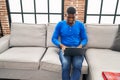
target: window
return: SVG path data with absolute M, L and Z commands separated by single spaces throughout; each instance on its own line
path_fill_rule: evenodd
M 29 23 L 38 24 L 51 23 L 55 23 L 64 19 L 63 17 L 64 5 L 63 5 L 64 3 L 63 2 L 65 1 L 61 0 L 6 0 L 8 6 L 8 10 L 10 23 L 14 22 L 21 23 Z
M 86 0 L 86 9 L 85 7 L 86 11 L 85 16 L 85 21 L 83 22 L 88 23 L 107 23 L 110 24 L 108 23 L 113 24 L 119 24 L 120 22 L 120 5 L 119 0 Z

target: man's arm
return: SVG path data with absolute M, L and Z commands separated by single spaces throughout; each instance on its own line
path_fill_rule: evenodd
M 61 43 L 58 39 L 60 35 L 60 31 L 61 23 L 59 22 L 56 26 L 54 32 L 53 31 L 52 41 L 57 47 L 61 47 L 60 46 Z
M 81 48 L 85 46 L 87 44 L 88 40 L 86 30 L 84 24 L 81 24 L 81 31 L 80 35 L 81 39 L 81 44 L 77 47 Z
M 61 43 L 58 39 L 59 39 L 60 31 L 61 27 L 60 29 L 61 26 L 61 23 L 59 22 L 56 27 L 53 34 L 52 39 L 52 41 L 56 46 L 60 48 L 64 51 L 66 47 L 66 46 Z

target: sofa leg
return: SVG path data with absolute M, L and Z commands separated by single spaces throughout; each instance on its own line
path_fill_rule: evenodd
M 87 80 L 86 77 L 88 75 L 84 74 L 83 75 L 83 79 L 81 80 Z
M 80 80 L 84 79 L 83 78 L 83 75 L 81 74 Z

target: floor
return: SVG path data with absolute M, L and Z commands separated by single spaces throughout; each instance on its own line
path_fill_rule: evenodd
M 16 79 L 0 79 L 1 80 L 18 80 Z
M 0 79 L 1 80 L 19 80 L 17 79 Z M 86 75 L 83 75 L 83 80 L 86 80 Z

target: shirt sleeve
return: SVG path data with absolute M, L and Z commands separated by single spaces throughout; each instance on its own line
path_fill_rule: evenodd
M 80 34 L 81 38 L 81 42 L 82 46 L 85 46 L 87 44 L 88 40 L 88 39 L 85 26 L 83 25 L 85 24 L 81 24 L 81 33 Z
M 54 44 L 58 47 L 60 47 L 61 42 L 59 41 L 60 31 L 61 23 L 59 22 L 56 26 L 52 36 L 52 40 L 53 44 Z

